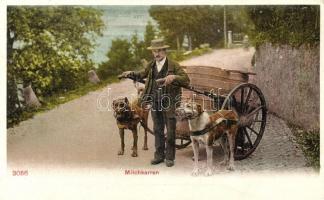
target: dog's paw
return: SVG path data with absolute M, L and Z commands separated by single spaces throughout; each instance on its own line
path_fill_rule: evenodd
M 228 165 L 227 168 L 227 170 L 232 171 L 236 170 L 235 169 L 234 165 Z
M 213 173 L 212 169 L 208 168 L 206 172 L 205 171 L 205 176 L 211 176 Z
M 133 157 L 137 157 L 138 156 L 137 152 L 134 151 L 131 155 Z
M 195 168 L 195 170 L 194 168 L 191 174 L 193 176 L 198 176 L 199 174 L 199 170 L 200 172 L 199 168 Z
M 193 155 L 191 159 L 193 160 L 191 161 L 195 161 L 195 157 Z M 198 161 L 201 161 L 200 157 L 198 157 Z
M 144 150 L 148 150 L 148 147 L 147 146 L 143 146 L 142 150 L 143 149 Z
M 123 155 L 124 154 L 124 150 L 119 150 L 118 153 L 118 155 Z

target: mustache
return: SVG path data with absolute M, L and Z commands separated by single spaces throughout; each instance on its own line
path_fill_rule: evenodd
M 154 56 L 154 59 L 160 61 L 164 58 L 161 56 Z

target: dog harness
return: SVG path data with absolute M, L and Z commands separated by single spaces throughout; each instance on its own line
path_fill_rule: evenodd
M 191 132 L 191 136 L 198 136 L 203 135 L 208 132 L 212 130 L 221 123 L 225 123 L 225 124 L 227 127 L 228 128 L 234 124 L 238 124 L 236 123 L 239 121 L 230 119 L 226 119 L 222 117 L 218 119 L 210 126 L 209 126 L 202 130 L 197 131 L 193 131 Z

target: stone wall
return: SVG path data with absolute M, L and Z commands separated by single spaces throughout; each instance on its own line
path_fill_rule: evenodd
M 258 75 L 253 78 L 253 82 L 261 89 L 265 96 L 269 111 L 274 113 L 291 123 L 302 127 L 307 130 L 314 129 L 319 129 L 320 87 L 319 75 L 320 65 L 320 51 L 319 46 L 317 47 L 302 46 L 298 48 L 293 48 L 287 45 L 280 46 L 268 44 L 264 44 L 259 47 L 256 52 L 256 60 L 255 71 Z

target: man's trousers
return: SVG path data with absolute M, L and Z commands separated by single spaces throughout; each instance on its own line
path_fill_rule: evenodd
M 153 123 L 153 129 L 155 137 L 155 151 L 156 149 L 154 156 L 156 158 L 164 158 L 168 160 L 175 160 L 175 139 L 176 121 L 174 109 L 166 110 L 162 110 L 162 111 L 157 109 L 156 111 L 152 110 L 151 112 Z M 165 133 L 164 135 L 165 126 L 167 131 L 165 136 Z

